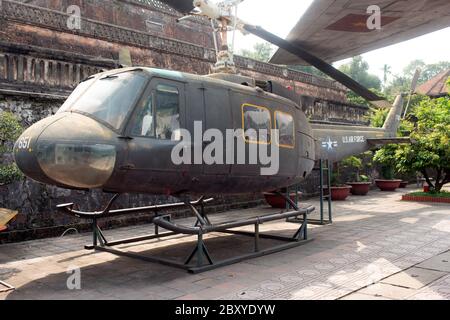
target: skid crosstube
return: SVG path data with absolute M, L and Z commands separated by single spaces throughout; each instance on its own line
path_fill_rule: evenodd
M 302 245 L 310 241 L 307 233 L 308 215 L 316 209 L 312 206 L 300 207 L 280 193 L 286 200 L 292 210 L 287 212 L 270 214 L 262 216 L 216 224 L 212 224 L 205 213 L 204 205 L 214 200 L 202 197 L 196 201 L 189 201 L 171 204 L 149 206 L 145 207 L 111 210 L 112 205 L 119 195 L 114 195 L 107 205 L 104 210 L 96 212 L 86 212 L 75 210 L 73 203 L 56 206 L 60 211 L 82 219 L 92 220 L 93 244 L 84 247 L 89 250 L 95 250 L 161 264 L 186 270 L 192 273 L 199 273 L 246 260 L 270 254 Z M 147 256 L 121 250 L 113 247 L 120 245 L 140 242 L 149 240 L 166 238 L 175 235 L 197 236 L 196 244 L 190 254 L 183 262 L 159 257 Z M 107 240 L 98 224 L 98 219 L 132 213 L 149 213 L 154 215 L 152 220 L 155 226 L 154 234 L 112 241 Z M 205 243 L 204 236 L 214 232 L 254 237 L 254 251 L 219 261 L 214 261 Z M 260 225 L 266 222 L 301 217 L 302 223 L 292 237 L 279 236 L 260 233 Z M 197 220 L 194 226 L 179 225 L 172 222 L 170 215 L 159 213 L 163 211 L 186 206 Z M 285 243 L 264 249 L 260 249 L 260 239 L 269 239 L 281 241 Z M 232 229 L 254 225 L 254 232 L 241 231 Z M 169 231 L 160 233 L 160 228 Z

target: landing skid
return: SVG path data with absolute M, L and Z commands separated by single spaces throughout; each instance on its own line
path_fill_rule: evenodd
M 144 207 L 115 210 L 111 210 L 112 205 L 119 195 L 115 194 L 103 211 L 94 212 L 86 212 L 74 210 L 74 203 L 58 205 L 58 209 L 65 213 L 79 218 L 92 220 L 93 240 L 92 245 L 86 245 L 85 249 L 112 253 L 119 256 L 123 256 L 161 264 L 186 270 L 191 273 L 199 273 L 258 257 L 270 254 L 305 244 L 310 241 L 307 236 L 308 215 L 316 209 L 312 205 L 300 208 L 293 202 L 286 198 L 291 207 L 292 211 L 277 213 L 246 219 L 216 224 L 212 224 L 205 212 L 204 205 L 214 200 L 202 197 L 197 201 Z M 197 236 L 196 244 L 191 252 L 183 262 L 159 257 L 146 256 L 131 252 L 127 252 L 113 247 L 124 244 L 136 243 L 154 239 L 160 239 L 175 235 Z M 155 226 L 155 232 L 151 235 L 124 239 L 113 241 L 108 241 L 98 224 L 98 219 L 132 213 L 146 213 L 153 214 L 153 222 Z M 212 232 L 240 235 L 254 238 L 254 251 L 223 260 L 215 261 L 208 250 L 203 236 Z M 289 219 L 302 215 L 302 223 L 292 237 L 279 236 L 260 233 L 260 225 L 266 222 Z M 173 223 L 169 214 L 160 214 L 161 211 L 183 207 L 188 208 L 197 221 L 194 226 L 186 226 Z M 261 238 L 283 241 L 283 244 L 264 249 L 259 248 Z M 235 228 L 254 225 L 254 232 L 231 230 Z M 167 232 L 160 233 L 160 228 L 167 230 Z

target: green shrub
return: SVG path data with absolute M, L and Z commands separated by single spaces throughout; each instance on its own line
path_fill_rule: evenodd
M 23 129 L 20 123 L 16 117 L 10 112 L 0 112 L 0 161 L 3 163 L 0 163 L 0 185 L 7 184 L 18 180 L 22 178 L 22 174 L 14 163 L 9 163 L 5 159 L 5 155 L 11 154 L 15 140 L 18 138 L 23 131 Z

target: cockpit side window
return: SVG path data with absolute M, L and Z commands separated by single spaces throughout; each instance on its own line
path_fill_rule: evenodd
M 152 90 L 146 93 L 139 103 L 136 111 L 131 122 L 131 132 L 132 136 L 145 137 L 153 137 L 164 140 L 170 140 L 174 132 L 180 128 L 180 95 L 179 90 L 176 86 L 165 84 L 159 84 L 155 86 L 152 86 Z
M 133 120 L 133 126 L 132 124 L 131 134 L 134 136 L 139 136 L 154 137 L 155 135 L 154 117 L 153 98 L 153 94 L 151 93 L 144 95 L 144 97 L 139 104 L 137 108 L 137 112 Z

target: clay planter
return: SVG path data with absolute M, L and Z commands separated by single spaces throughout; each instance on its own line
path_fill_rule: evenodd
M 376 186 L 382 191 L 394 191 L 398 188 L 399 188 L 402 181 L 403 180 L 375 180 Z
M 331 187 L 331 199 L 334 201 L 344 201 L 350 194 L 351 186 L 341 186 L 339 187 Z
M 400 184 L 400 188 L 406 188 L 409 183 L 408 181 L 402 181 Z
M 276 208 L 285 209 L 286 207 L 286 203 L 285 199 L 281 196 L 275 193 L 264 193 L 264 198 L 265 196 L 266 201 L 271 207 Z M 293 193 L 290 193 L 290 198 L 295 204 L 296 199 L 296 195 L 294 191 Z M 300 199 L 302 194 L 300 191 L 298 194 L 298 198 Z
M 368 194 L 369 190 L 370 190 L 371 182 L 349 182 L 346 184 L 352 187 L 351 192 L 352 193 L 350 194 L 363 196 Z

